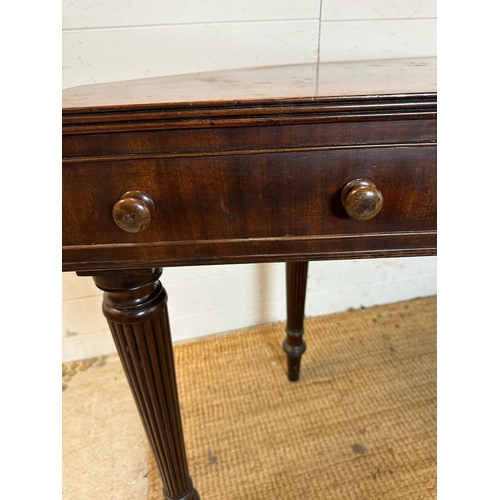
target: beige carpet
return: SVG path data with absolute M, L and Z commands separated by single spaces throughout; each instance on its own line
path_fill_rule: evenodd
M 307 351 L 304 356 L 300 383 L 289 383 L 285 376 L 285 358 L 281 346 L 284 324 L 271 325 L 176 345 L 175 351 L 186 442 L 191 475 L 203 500 L 336 499 L 387 499 L 424 500 L 436 498 L 436 296 L 391 305 L 306 320 Z M 76 365 L 70 378 L 66 369 L 66 389 L 63 393 L 63 423 L 64 461 L 63 480 L 64 498 L 75 500 L 82 498 L 162 500 L 159 478 L 115 355 L 110 357 L 99 367 L 103 360 L 94 360 L 81 372 Z M 80 432 L 70 431 L 72 418 L 80 419 Z M 84 457 L 78 464 L 72 452 L 76 446 Z M 76 414 L 74 404 L 84 405 L 86 413 Z

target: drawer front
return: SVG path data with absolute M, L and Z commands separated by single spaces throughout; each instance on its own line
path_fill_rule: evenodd
M 159 265 L 262 260 L 264 254 L 268 260 L 282 260 L 304 251 L 311 258 L 335 258 L 336 251 L 370 256 L 366 252 L 412 249 L 423 254 L 435 251 L 436 207 L 436 147 L 427 145 L 417 146 L 353 148 L 254 154 L 238 154 L 104 161 L 66 162 L 63 169 L 63 251 L 67 268 L 101 268 L 113 260 L 115 267 L 138 258 L 147 265 Z M 113 220 L 113 207 L 126 189 L 141 190 L 151 195 L 155 206 L 154 217 L 147 228 L 137 233 L 129 233 L 119 228 Z M 340 193 L 347 182 L 356 178 L 370 178 L 384 197 L 380 213 L 369 220 L 356 220 L 348 216 L 342 204 Z

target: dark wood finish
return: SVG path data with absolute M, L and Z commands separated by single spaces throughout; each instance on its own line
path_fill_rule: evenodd
M 64 91 L 63 128 L 63 270 L 124 268 L 137 265 L 160 266 L 425 255 L 436 252 L 436 120 L 435 59 L 424 59 L 326 64 L 278 67 L 163 78 L 80 87 Z M 361 222 L 348 218 L 339 195 L 346 182 L 359 177 L 371 178 L 384 194 L 384 209 L 374 220 Z M 133 233 L 121 230 L 112 218 L 113 206 L 126 189 L 149 192 L 158 211 L 146 229 Z
M 380 256 L 426 254 L 436 252 L 436 148 L 432 144 L 404 146 L 348 148 L 305 151 L 299 147 L 294 152 L 270 152 L 239 155 L 100 161 L 65 163 L 63 171 L 63 254 L 65 270 L 127 268 L 139 257 L 143 265 L 162 266 L 220 263 L 293 260 L 295 255 L 301 260 L 352 258 L 372 256 L 375 248 Z M 347 217 L 339 195 L 347 182 L 359 177 L 371 178 L 384 194 L 384 209 L 373 220 L 360 222 Z M 155 218 L 143 232 L 128 233 L 116 226 L 111 209 L 125 188 L 149 192 L 157 208 Z
M 157 280 L 161 266 L 287 261 L 287 335 L 283 345 L 288 356 L 290 380 L 298 380 L 301 356 L 305 349 L 303 319 L 308 264 L 310 260 L 436 255 L 436 182 L 437 104 L 435 59 L 416 59 L 325 64 L 260 68 L 102 84 L 69 89 L 63 92 L 62 142 L 63 160 L 63 270 L 95 276 L 96 282 L 105 292 L 105 311 L 145 427 L 161 471 L 167 499 L 192 500 L 199 498 L 190 483 L 184 449 L 164 291 Z M 342 189 L 354 179 L 368 179 L 373 185 L 346 188 L 342 198 Z M 377 197 L 378 201 L 365 213 L 364 204 Z
M 150 195 L 142 191 L 136 190 L 126 190 L 120 195 L 120 199 L 114 204 L 112 212 L 113 220 L 119 228 L 127 232 L 132 233 L 140 232 L 148 227 L 156 211 L 154 202 Z
M 303 339 L 304 329 L 304 312 L 306 292 L 308 265 L 308 262 L 286 262 L 287 314 L 286 337 L 283 342 L 283 347 L 287 355 L 288 377 L 289 381 L 298 381 L 300 373 L 300 364 L 302 355 L 306 349 L 306 343 Z
M 383 202 L 383 195 L 374 182 L 369 179 L 360 178 L 349 181 L 344 187 L 341 192 L 341 201 L 348 215 L 352 218 L 363 221 L 371 219 L 377 215 L 382 208 Z
M 436 98 L 427 98 L 427 104 L 408 98 L 408 102 L 422 111 L 398 113 L 394 116 L 394 109 L 387 109 L 374 115 L 367 106 L 365 112 L 320 110 L 310 105 L 291 106 L 293 113 L 262 118 L 243 115 L 236 125 L 233 119 L 213 119 L 200 117 L 192 120 L 173 118 L 154 119 L 155 115 L 148 121 L 134 120 L 135 116 L 129 116 L 128 124 L 117 126 L 114 122 L 79 125 L 71 125 L 67 114 L 63 116 L 63 164 L 89 161 L 132 160 L 139 158 L 158 159 L 167 158 L 230 155 L 239 154 L 294 151 L 299 145 L 302 150 L 331 149 L 350 146 L 355 147 L 361 146 L 435 143 L 437 139 L 435 115 Z M 93 120 L 103 119 L 102 115 L 96 115 Z M 273 112 L 279 111 L 270 106 Z
M 120 358 L 163 480 L 165 497 L 168 500 L 199 500 L 199 496 L 193 487 L 188 470 L 182 428 L 167 307 L 167 296 L 159 280 L 161 269 L 150 269 L 106 272 L 94 276 L 94 281 L 99 288 L 104 291 L 103 312 L 108 321 Z

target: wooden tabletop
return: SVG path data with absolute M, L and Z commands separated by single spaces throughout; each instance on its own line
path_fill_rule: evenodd
M 415 58 L 411 59 L 376 60 L 265 67 L 178 75 L 82 86 L 63 90 L 63 112 L 71 112 L 86 110 L 129 109 L 184 106 L 192 104 L 197 106 L 218 103 L 233 103 L 237 102 L 318 100 L 330 98 L 436 93 L 436 58 Z

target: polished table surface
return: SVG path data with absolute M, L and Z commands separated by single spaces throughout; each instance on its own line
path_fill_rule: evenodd
M 165 293 L 158 279 L 164 266 L 287 261 L 287 325 L 284 347 L 289 361 L 289 380 L 298 380 L 301 356 L 305 350 L 303 323 L 307 262 L 311 260 L 436 255 L 436 158 L 437 126 L 436 59 L 421 58 L 256 68 L 98 84 L 67 89 L 63 94 L 63 270 L 94 277 L 97 286 L 104 291 L 103 311 L 106 316 L 163 479 L 166 499 L 198 499 L 188 475 L 180 418 Z

